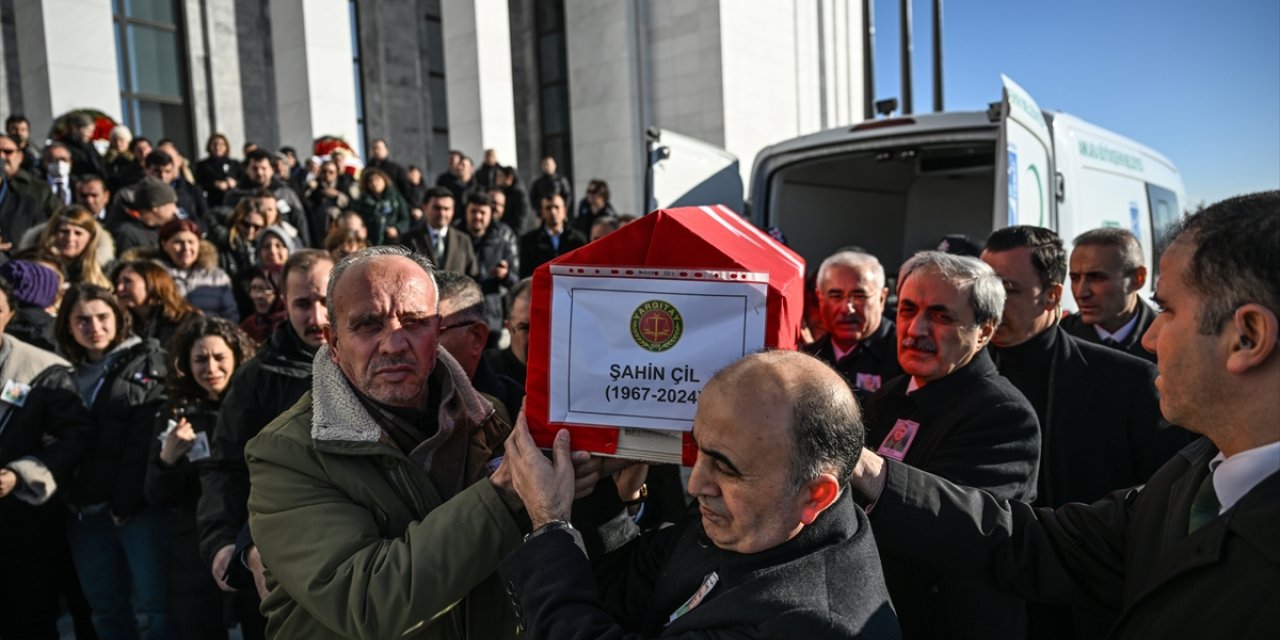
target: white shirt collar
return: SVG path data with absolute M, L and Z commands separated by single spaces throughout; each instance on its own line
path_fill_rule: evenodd
M 908 387 L 906 393 L 909 394 L 921 388 L 917 378 L 915 376 L 911 376 Z
M 438 237 L 442 239 L 447 237 L 447 235 L 449 228 L 447 224 L 444 228 L 437 229 L 433 227 L 429 227 L 430 232 L 432 236 L 433 240 Z
M 1092 326 L 1098 335 L 1100 340 L 1105 340 L 1109 338 L 1117 342 L 1122 342 L 1131 334 L 1137 325 L 1139 319 L 1139 315 L 1136 311 L 1129 321 L 1114 333 L 1109 332 L 1100 325 Z
M 1280 471 L 1280 441 L 1237 453 L 1229 458 L 1220 452 L 1210 462 L 1210 467 L 1213 472 L 1213 483 L 1220 505 L 1220 514 L 1232 507 L 1250 491 L 1268 477 Z

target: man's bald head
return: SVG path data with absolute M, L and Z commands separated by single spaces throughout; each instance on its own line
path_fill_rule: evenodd
M 703 393 L 721 394 L 742 408 L 742 416 L 761 429 L 775 428 L 780 425 L 790 425 L 793 445 L 791 472 L 791 482 L 798 487 L 825 472 L 834 474 L 843 486 L 863 447 L 865 435 L 861 412 L 848 385 L 840 375 L 819 359 L 796 351 L 767 351 L 746 356 L 721 370 L 708 381 Z

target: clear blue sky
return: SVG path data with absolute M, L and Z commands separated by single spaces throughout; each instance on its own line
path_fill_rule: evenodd
M 1148 145 L 1166 155 L 1181 171 L 1190 206 L 1245 192 L 1280 188 L 1280 3 L 1275 0 L 1020 0 L 943 0 L 944 97 L 946 110 L 982 109 L 1000 96 L 1000 72 L 1008 75 L 1025 88 L 1044 109 L 1062 110 Z M 898 97 L 900 84 L 899 0 L 875 0 L 876 54 L 876 98 Z M 932 109 L 932 1 L 914 0 L 914 109 L 919 112 Z

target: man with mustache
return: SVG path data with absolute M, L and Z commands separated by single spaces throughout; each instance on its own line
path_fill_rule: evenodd
M 1182 450 L 1142 485 L 1118 490 L 1091 504 L 1071 503 L 1054 509 L 998 499 L 863 451 L 854 473 L 853 486 L 869 501 L 880 546 L 909 551 L 924 564 L 1034 599 L 1069 606 L 1108 607 L 1120 613 L 1105 637 L 1119 639 L 1176 638 L 1267 638 L 1280 626 L 1280 593 L 1274 586 L 1280 567 L 1280 393 L 1280 244 L 1280 190 L 1228 198 L 1166 228 L 1155 301 L 1161 311 L 1143 338 L 1144 347 L 1159 353 L 1156 385 L 1163 417 L 1203 436 Z M 1089 455 L 1105 454 L 1101 443 Z
M 214 578 L 225 588 L 238 589 L 237 604 L 247 637 L 262 637 L 263 618 L 258 612 L 258 595 L 246 567 L 260 571 L 260 561 L 245 528 L 248 516 L 249 476 L 243 453 L 247 442 L 312 387 L 312 362 L 317 351 L 326 341 L 325 333 L 329 324 L 326 288 L 333 261 L 325 251 L 308 249 L 291 254 L 283 269 L 281 292 L 289 321 L 280 325 L 254 357 L 236 371 L 228 389 L 211 442 L 211 459 L 201 474 L 202 492 L 198 507 L 202 554 L 210 561 Z
M 899 273 L 897 323 L 898 357 L 905 374 L 888 382 L 868 402 L 867 449 L 966 486 L 979 487 L 1007 499 L 1034 500 L 1041 434 L 1033 407 L 1016 388 L 1000 376 L 985 349 L 1000 321 L 1005 299 L 1003 284 L 989 266 L 974 258 L 929 251 L 916 254 L 903 265 Z M 891 550 L 878 540 L 886 581 L 906 639 L 970 638 L 997 639 L 1025 636 L 1025 605 L 1021 600 L 920 564 L 909 551 Z M 892 434 L 914 433 L 903 446 Z
M 826 258 L 818 269 L 816 287 L 822 322 L 828 334 L 802 349 L 830 364 L 845 378 L 861 402 L 887 382 L 902 373 L 894 343 L 895 323 L 882 316 L 888 293 L 883 266 L 873 255 L 844 249 Z

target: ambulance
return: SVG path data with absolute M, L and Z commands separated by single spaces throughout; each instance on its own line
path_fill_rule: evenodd
M 1152 256 L 1167 226 L 1181 216 L 1186 203 L 1183 183 L 1177 168 L 1156 150 L 1063 112 L 1042 110 L 1028 92 L 1003 75 L 1002 99 L 983 111 L 918 114 L 872 120 L 788 140 L 761 150 L 752 168 L 746 216 L 761 229 L 777 229 L 813 269 L 830 252 L 853 245 L 879 257 L 892 278 L 901 264 L 917 251 L 936 248 L 946 235 L 964 235 L 979 247 L 992 230 L 1022 223 L 1055 229 L 1070 249 L 1072 238 L 1098 226 L 1130 229 L 1142 244 L 1150 273 L 1157 271 Z M 744 212 L 742 199 L 733 199 L 734 180 L 741 194 L 736 159 L 722 151 L 696 147 L 695 141 L 667 132 L 650 132 L 649 202 L 653 207 L 710 204 L 709 197 Z M 1075 308 L 1067 293 L 1066 308 Z

